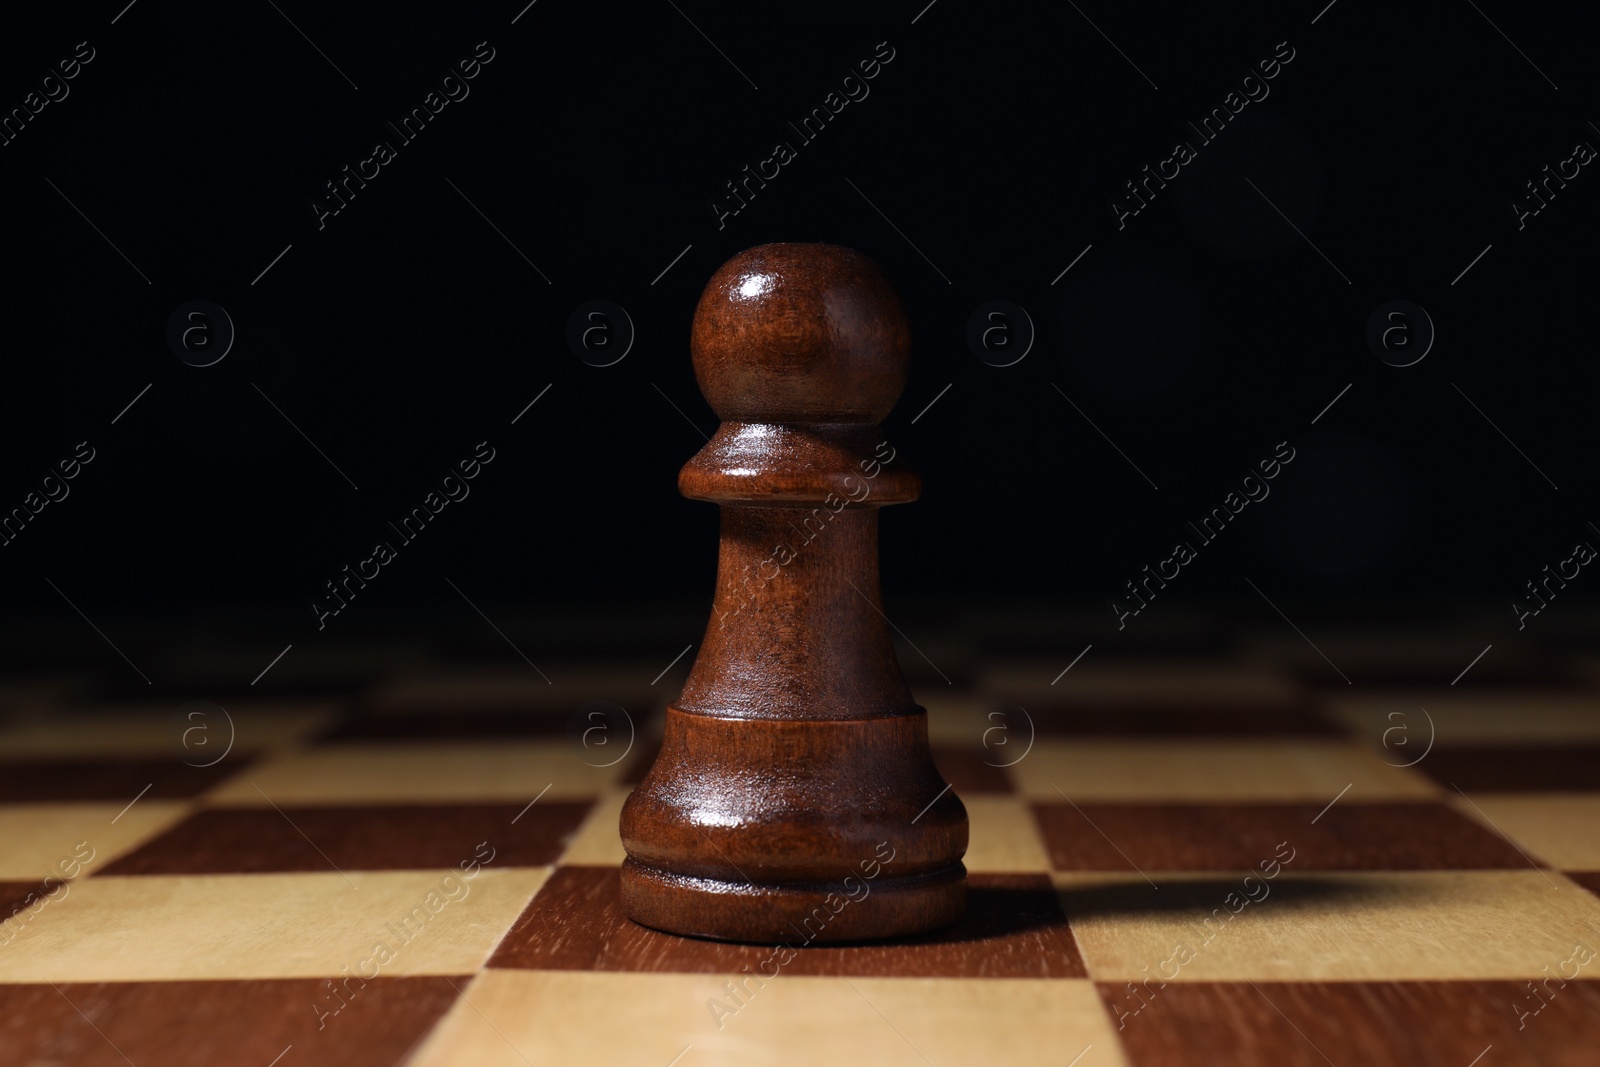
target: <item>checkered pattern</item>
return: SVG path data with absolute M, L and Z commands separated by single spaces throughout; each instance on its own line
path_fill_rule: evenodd
M 652 685 L 673 640 L 603 663 L 492 664 L 410 650 L 310 661 L 231 701 L 204 749 L 169 702 L 23 678 L 0 686 L 0 902 L 0 1063 L 507 1066 L 528 1063 L 741 1063 L 1275 1065 L 1593 1065 L 1599 1034 L 1600 916 L 1600 721 L 1593 664 L 1560 649 L 1507 650 L 1455 686 L 1450 678 L 1476 652 L 1472 640 L 1354 633 L 1321 637 L 1317 651 L 1274 635 L 1151 634 L 1061 671 L 1078 649 L 1045 648 L 1041 635 L 1075 632 L 1059 617 L 974 614 L 949 633 L 919 632 L 901 656 L 928 711 L 936 759 L 971 814 L 969 912 L 955 929 L 890 944 L 806 948 L 774 978 L 755 977 L 771 949 L 670 937 L 630 924 L 619 905 L 617 814 L 654 752 L 659 711 L 692 657 Z M 592 700 L 622 705 L 637 727 L 583 747 L 572 716 Z M 166 690 L 191 696 L 205 686 L 192 677 Z

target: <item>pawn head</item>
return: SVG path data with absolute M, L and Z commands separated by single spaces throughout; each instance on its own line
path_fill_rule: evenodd
M 900 299 L 876 263 L 851 249 L 827 244 L 778 243 L 759 246 L 735 255 L 716 272 L 702 294 L 692 323 L 691 348 L 695 373 L 705 398 L 723 421 L 782 423 L 878 423 L 889 413 L 904 387 L 910 346 L 909 328 Z

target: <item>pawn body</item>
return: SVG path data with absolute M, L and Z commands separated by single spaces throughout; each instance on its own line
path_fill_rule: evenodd
M 965 903 L 966 810 L 933 766 L 924 711 L 915 704 L 896 660 L 878 587 L 878 507 L 915 499 L 921 485 L 877 429 L 903 388 L 909 336 L 898 299 L 877 266 L 855 252 L 829 245 L 767 245 L 737 255 L 714 276 L 697 307 L 692 342 L 697 380 L 724 424 L 678 478 L 684 495 L 722 505 L 722 527 L 716 592 L 707 632 L 681 696 L 668 707 L 661 755 L 622 809 L 623 903 L 630 917 L 646 926 L 684 935 L 790 944 L 877 939 L 929 930 L 955 922 Z

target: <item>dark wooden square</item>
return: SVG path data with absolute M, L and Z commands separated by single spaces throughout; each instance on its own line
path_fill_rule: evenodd
M 543 801 L 523 810 L 524 805 L 482 804 L 394 806 L 352 806 L 212 809 L 199 811 L 105 868 L 103 875 L 218 874 L 342 870 L 378 870 L 452 868 L 473 857 L 476 846 L 487 839 L 495 850 L 495 867 L 536 866 L 554 863 L 593 804 Z
M 1530 1014 L 1540 1002 L 1522 981 L 1338 982 L 1168 982 L 1163 988 L 1153 979 L 1149 986 L 1101 983 L 1097 986 L 1132 1067 L 1328 1067 L 1470 1067 L 1594 1067 L 1596 1034 L 1600 1034 L 1600 981 L 1570 981 L 1560 988 L 1553 980 L 1547 1005 L 1536 1014 Z
M 518 711 L 472 711 L 468 712 L 430 711 L 386 714 L 358 714 L 339 722 L 321 735 L 321 742 L 397 742 L 464 741 L 512 738 L 539 738 L 562 737 L 567 731 L 571 713 L 562 710 L 539 709 Z
M 994 758 L 978 750 L 954 746 L 936 746 L 932 750 L 933 759 L 942 776 L 953 788 L 957 796 L 977 794 L 1014 793 L 1014 786 L 1004 770 L 986 761 Z
M 788 944 L 798 951 L 779 974 L 905 977 L 1086 978 L 1083 962 L 1048 875 L 970 875 L 966 917 L 945 931 L 874 944 L 805 947 L 800 930 Z M 684 938 L 657 932 L 631 922 L 622 911 L 618 868 L 606 867 L 559 867 L 506 935 L 490 962 L 490 968 L 711 973 L 757 972 L 773 954 L 773 947 Z
M 1414 768 L 1448 787 L 1458 788 L 1469 794 L 1482 791 L 1491 792 L 1600 791 L 1600 745 L 1573 744 L 1556 746 L 1436 748 Z
M 151 799 L 183 799 L 197 796 L 254 762 L 236 754 L 210 767 L 196 767 L 171 759 L 52 759 L 7 761 L 0 764 L 0 802 L 67 801 L 131 801 L 140 796 Z
M 1324 810 L 1317 804 L 1181 804 L 1039 803 L 1032 806 L 1053 869 L 1076 871 L 1128 871 L 1132 865 L 1144 871 L 1258 871 L 1262 862 L 1272 860 L 1281 842 L 1294 851 L 1287 870 L 1395 870 L 1525 868 L 1528 862 L 1507 841 L 1443 804 L 1430 803 L 1358 804 L 1343 800 Z
M 1296 702 L 1267 707 L 1207 706 L 1174 707 L 1157 704 L 1095 707 L 1067 703 L 1039 705 L 1028 709 L 1040 737 L 1146 737 L 1173 738 L 1246 737 L 1251 738 L 1340 736 L 1344 731 L 1318 714 L 1309 704 Z
M 391 1067 L 402 1060 L 446 1012 L 470 977 L 378 977 L 367 981 L 335 979 L 232 980 L 0 985 L 0 1064 L 69 1064 L 73 1067 L 215 1067 L 219 1064 L 296 1067 Z

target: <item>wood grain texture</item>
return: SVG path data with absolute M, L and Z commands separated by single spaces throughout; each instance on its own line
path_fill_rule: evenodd
M 1028 757 L 1010 769 L 1020 791 L 1030 799 L 1061 801 L 1064 794 L 1075 802 L 1212 802 L 1327 803 L 1349 786 L 1343 801 L 1432 800 L 1443 791 L 1415 770 L 1386 765 L 1383 754 L 1343 740 L 1303 738 L 1240 739 L 1236 738 L 1080 738 L 1069 742 L 1045 738 L 1037 741 Z
M 265 1066 L 293 1046 L 281 1062 L 312 1067 L 392 1067 L 447 1011 L 467 977 L 378 978 L 367 980 L 333 981 L 314 978 L 266 981 L 197 981 L 0 985 L 0 1063 L 38 1067 L 69 1064 L 73 1067 L 147 1067 L 214 1067 L 220 1063 Z
M 1247 904 L 1245 894 L 1263 895 L 1257 881 L 1245 886 L 1242 873 L 1203 875 L 1151 871 L 1155 889 L 1136 874 L 1056 873 L 1071 926 L 1092 975 L 1103 981 L 1141 981 L 1146 974 L 1176 974 L 1176 981 L 1323 981 L 1493 979 L 1529 979 L 1572 953 L 1573 943 L 1600 929 L 1600 901 L 1558 873 L 1513 870 L 1280 873 L 1261 900 Z M 1178 945 L 1187 945 L 1194 957 L 1184 964 Z
M 553 864 L 592 806 L 587 802 L 544 801 L 524 811 L 521 804 L 301 807 L 274 809 L 212 809 L 199 812 L 109 866 L 102 873 L 113 875 L 254 873 L 341 870 L 395 870 L 448 869 L 472 859 L 479 843 L 487 843 L 494 865 L 530 867 Z
M 803 946 L 765 986 L 752 979 L 773 948 L 675 937 L 631 924 L 621 906 L 619 821 L 632 759 L 653 760 L 654 723 L 642 720 L 633 752 L 608 772 L 587 768 L 571 740 L 540 732 L 590 698 L 652 708 L 689 672 L 692 652 L 650 686 L 704 618 L 662 620 L 632 596 L 572 612 L 490 612 L 556 683 L 548 685 L 457 599 L 463 634 L 442 657 L 373 655 L 385 667 L 362 700 L 227 704 L 239 734 L 224 768 L 243 772 L 190 799 L 132 799 L 150 779 L 118 780 L 119 794 L 94 800 L 0 802 L 0 898 L 20 899 L 83 839 L 97 857 L 52 896 L 0 924 L 0 1063 L 47 1067 L 125 1063 L 70 1006 L 29 999 L 55 981 L 141 1066 L 195 1062 L 265 1067 L 292 1042 L 277 1066 L 526 1067 L 532 1063 L 739 1064 L 1095 1066 L 1160 1065 L 1326 1065 L 1296 1026 L 1339 1066 L 1464 1067 L 1493 1043 L 1476 1066 L 1594 1063 L 1593 962 L 1519 1032 L 1515 1005 L 1581 942 L 1600 949 L 1600 864 L 1595 864 L 1596 790 L 1550 791 L 1541 753 L 1600 743 L 1593 693 L 1472 686 L 1500 644 L 1452 690 L 1447 684 L 1482 645 L 1452 638 L 1422 663 L 1432 689 L 1373 689 L 1330 647 L 1356 684 L 1321 696 L 1346 740 L 1285 733 L 1274 709 L 1303 706 L 1307 688 L 1248 654 L 1252 630 L 1205 624 L 1232 644 L 1199 665 L 1194 624 L 1162 637 L 1180 605 L 1146 616 L 1051 684 L 1107 617 L 1102 604 L 1072 624 L 1058 606 L 1032 614 L 945 599 L 885 609 L 952 680 L 910 686 L 927 713 L 935 769 L 963 798 L 970 825 L 968 913 L 957 926 L 903 941 Z M 0 718 L 0 776 L 33 765 L 173 757 L 172 707 L 148 700 L 70 705 L 46 679 L 0 683 L 28 700 Z M 456 862 L 463 824 L 428 812 L 464 806 L 500 820 L 496 855 L 470 891 L 419 926 L 415 910 Z M 983 764 L 1019 756 L 1026 731 L 1013 713 L 1006 747 L 980 748 L 992 709 L 1025 693 L 1024 707 L 1154 724 L 1138 733 L 1049 732 L 1009 771 Z M 1514 790 L 1467 789 L 1471 802 L 1424 774 L 1439 753 L 1477 747 L 1523 759 Z M 310 996 L 404 925 L 394 961 L 319 1032 Z M 186 832 L 167 832 L 197 810 L 220 816 L 189 844 L 216 873 L 114 875 L 105 868 L 155 842 L 181 870 Z M 251 786 L 255 782 L 287 813 L 320 808 L 322 825 L 300 825 L 339 864 L 445 861 L 435 869 L 345 870 L 359 890 L 330 868 L 244 873 L 262 866 L 301 866 L 310 848 Z M 550 804 L 592 805 L 558 862 L 604 872 L 504 866 L 549 856 L 551 834 L 519 835 Z M 1229 919 L 1229 897 L 1281 840 L 1298 850 L 1261 899 Z M 395 1035 L 420 1035 L 439 1006 L 378 988 L 402 973 L 426 974 L 450 1006 L 408 1057 Z M 1419 755 L 1381 747 L 1401 710 L 1419 747 L 1428 732 L 1417 706 L 1431 712 L 1440 745 L 1413 770 L 1381 766 Z M 589 661 L 621 609 L 647 617 L 613 663 Z M 248 682 L 282 644 L 247 641 L 233 680 Z M 1323 671 L 1322 659 L 1258 600 L 1253 615 Z M 1143 985 L 1182 939 L 1197 951 L 1173 981 Z M 911 537 L 920 507 L 895 514 L 884 538 Z M 1058 783 L 1127 855 L 1090 828 L 1051 785 Z M 1546 871 L 1516 861 L 1490 820 Z M 452 713 L 475 738 L 438 737 Z M 320 651 L 298 643 L 273 673 Z M 1260 737 L 1205 731 L 1256 721 Z M 78 996 L 104 979 L 111 1004 Z M 324 727 L 350 715 L 359 723 L 329 739 Z M 409 641 L 429 629 L 424 616 L 400 627 Z M 421 821 L 366 820 L 370 808 Z M 1035 803 L 1065 821 L 1041 827 Z M 1151 1002 L 1133 1011 L 1128 980 Z M 361 722 L 416 719 L 393 730 Z M 1322 645 L 1323 627 L 1295 618 Z M 1293 1027 L 1248 985 L 1268 993 Z
M 946 929 L 884 943 L 834 945 L 806 939 L 807 929 L 790 929 L 787 940 L 775 939 L 795 950 L 793 959 L 780 965 L 772 947 L 675 937 L 629 922 L 623 906 L 617 869 L 602 867 L 560 867 L 503 940 L 488 965 L 492 968 L 712 973 L 760 972 L 764 960 L 767 974 L 938 977 L 1045 978 L 1083 977 L 1086 973 L 1057 896 L 1047 875 L 1011 874 L 970 874 L 967 906 L 963 919 Z
M 661 750 L 661 743 L 659 739 L 641 738 L 635 745 L 629 757 L 620 765 L 621 771 L 618 780 L 621 785 L 636 786 L 643 781 L 653 765 Z
M 0 882 L 0 923 L 15 919 L 17 925 L 9 927 L 0 926 L 0 941 L 7 941 L 31 918 L 31 914 L 46 904 L 48 897 L 53 894 L 59 896 L 61 891 L 56 881 L 47 882 L 40 880 L 13 880 Z
M 964 891 L 965 810 L 931 759 L 926 723 L 898 665 L 878 582 L 878 506 L 915 499 L 921 484 L 876 429 L 903 389 L 910 343 L 903 307 L 881 270 L 858 253 L 834 245 L 764 245 L 734 257 L 712 277 L 697 308 L 690 341 L 697 380 L 724 425 L 679 474 L 683 494 L 721 505 L 721 542 L 712 616 L 682 692 L 667 712 L 660 754 L 621 812 L 623 907 L 636 922 L 679 934 L 770 943 L 815 914 L 832 915 L 819 936 L 826 941 L 898 936 L 949 925 L 960 915 Z M 842 912 L 829 909 L 871 866 L 872 892 Z
M 1119 1025 L 1117 1032 L 1133 1067 L 1210 1067 L 1223 1061 L 1233 1067 L 1325 1067 L 1328 1063 L 1369 1067 L 1464 1067 L 1476 1063 L 1501 1067 L 1593 1067 L 1596 1038 L 1600 1031 L 1600 981 L 1567 982 L 1536 1016 L 1521 1017 L 1538 1003 L 1524 981 L 1442 981 L 1430 982 L 1167 983 L 1166 987 L 1100 983 L 1100 995 Z
M 147 796 L 129 807 L 128 798 L 109 802 L 40 803 L 0 805 L 0 880 L 48 876 L 73 878 L 102 871 L 114 860 L 181 820 L 194 807 L 191 802 L 150 800 Z
M 1568 870 L 1600 870 L 1600 793 L 1563 793 L 1541 792 L 1516 794 L 1478 794 L 1469 801 L 1458 795 L 1452 799 L 1452 805 L 1463 815 L 1514 841 L 1537 862 Z
M 750 979 L 743 995 L 728 976 L 703 974 L 588 973 L 490 970 L 478 976 L 408 1067 L 521 1067 L 574 1064 L 667 1065 L 737 1064 L 741 1067 L 814 1067 L 818 1064 L 860 1064 L 875 1067 L 918 1067 L 993 1064 L 1024 1067 L 1127 1067 L 1093 984 L 1085 980 L 955 979 L 789 976 L 758 986 Z
M 476 741 L 394 742 L 319 745 L 262 759 L 249 773 L 228 779 L 206 795 L 207 803 L 234 806 L 377 804 L 529 802 L 549 787 L 545 800 L 590 799 L 617 777 L 617 767 L 599 767 L 583 762 L 580 749 L 565 740 L 506 738 Z
M 877 511 L 873 508 L 843 508 L 834 515 L 816 501 L 825 519 L 791 507 L 724 507 L 717 589 L 710 621 L 676 708 L 700 715 L 735 719 L 810 720 L 876 719 L 916 714 L 916 706 L 895 658 L 890 629 L 883 615 L 878 582 Z M 794 558 L 779 566 L 775 545 L 792 549 Z
M 72 882 L 66 898 L 41 908 L 0 952 L 0 985 L 15 983 L 322 977 L 378 968 L 384 976 L 472 974 L 482 967 L 496 942 L 548 876 L 546 868 L 496 869 L 490 864 L 469 880 L 461 870 L 311 872 L 282 874 L 89 877 Z M 387 963 L 375 947 L 380 943 L 390 947 Z
M 1294 857 L 1288 868 L 1296 871 L 1319 870 L 1525 869 L 1528 861 L 1506 840 L 1441 803 L 1363 804 L 1342 800 L 1324 813 L 1318 804 L 1166 804 L 1043 803 L 1032 806 L 1054 868 L 1061 870 L 1127 870 L 1130 863 L 1145 871 L 1258 871 L 1261 862 L 1272 861 L 1278 843 L 1289 842 Z
M 910 331 L 898 294 L 876 263 L 854 250 L 823 244 L 772 244 L 754 247 L 730 259 L 714 274 L 702 294 L 694 316 L 690 345 L 696 376 L 707 401 L 723 422 L 757 422 L 778 424 L 881 423 L 904 388 L 911 344 Z
M 971 828 L 971 843 L 964 862 L 970 872 L 1000 873 L 1049 872 L 1051 866 L 1042 838 L 1026 804 L 1016 797 L 980 793 L 967 798 L 966 802 Z

